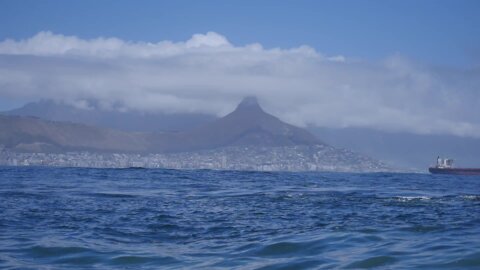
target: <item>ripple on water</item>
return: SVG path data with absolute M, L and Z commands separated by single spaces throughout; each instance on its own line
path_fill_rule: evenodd
M 96 193 L 92 193 L 91 195 L 95 197 L 110 198 L 134 198 L 138 196 L 132 194 L 118 193 L 99 192 L 98 192 Z
M 460 197 L 464 198 L 463 199 L 467 200 L 476 201 L 480 201 L 480 195 L 464 195 Z
M 174 264 L 180 262 L 174 258 L 169 256 L 165 257 L 157 256 L 144 256 L 126 255 L 117 256 L 112 258 L 108 263 L 116 267 L 129 266 L 148 266 L 146 265 L 164 266 Z
M 270 244 L 260 248 L 259 250 L 254 253 L 257 256 L 263 257 L 286 256 L 290 256 L 299 252 L 304 251 L 304 248 L 306 248 L 306 245 L 301 243 L 283 242 L 277 242 L 279 243 Z
M 461 268 L 480 269 L 480 215 L 480 187 L 476 178 L 445 177 L 417 174 L 268 173 L 223 171 L 128 170 L 32 168 L 0 168 L 0 268 L 43 269 L 127 269 L 186 268 L 255 269 L 410 268 Z
M 326 262 L 321 260 L 309 259 L 294 259 L 292 260 L 287 262 L 275 263 L 269 263 L 271 264 L 265 263 L 268 265 L 261 266 L 256 269 L 260 270 L 287 270 L 308 269 L 314 269 L 325 264 Z
M 87 248 L 81 247 L 53 247 L 39 246 L 35 246 L 25 250 L 23 251 L 31 257 L 40 258 L 59 257 L 66 256 L 74 254 L 85 253 L 92 251 L 92 250 Z
M 86 265 L 91 265 L 102 262 L 104 259 L 104 254 L 88 248 L 71 246 L 67 247 L 52 246 L 36 246 L 26 249 L 20 250 L 22 257 L 27 258 L 33 259 L 38 262 L 57 264 Z
M 394 264 L 397 260 L 395 257 L 389 256 L 375 256 L 368 258 L 359 260 L 352 263 L 346 266 L 346 268 L 350 269 L 361 268 L 371 268 L 385 266 Z
M 401 228 L 400 229 L 400 230 L 417 233 L 429 233 L 443 230 L 445 227 L 442 225 L 430 225 L 432 226 L 426 225 L 417 224 L 415 225 L 409 226 Z
M 284 257 L 307 256 L 320 254 L 333 246 L 343 247 L 345 240 L 349 237 L 346 235 L 340 235 L 338 236 L 332 236 L 321 238 L 307 240 L 302 237 L 298 237 L 298 240 L 304 240 L 302 241 L 278 241 L 261 244 L 250 244 L 242 246 L 240 249 L 247 250 L 242 254 L 247 255 L 265 258 L 272 257 Z
M 422 263 L 417 265 L 419 269 L 420 268 L 443 269 L 480 269 L 480 252 L 476 252 L 468 254 L 467 254 L 460 258 L 460 257 L 452 259 L 444 263 L 434 263 L 428 264 Z M 450 259 L 450 256 L 446 256 L 449 257 Z

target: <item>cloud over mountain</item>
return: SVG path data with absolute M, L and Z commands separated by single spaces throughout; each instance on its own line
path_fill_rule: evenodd
M 326 56 L 307 46 L 287 49 L 273 48 L 264 48 L 259 44 L 237 46 L 230 43 L 226 37 L 213 32 L 193 35 L 191 39 L 184 42 L 163 41 L 156 43 L 126 41 L 115 38 L 84 39 L 47 32 L 41 32 L 27 40 L 5 40 L 0 43 L 0 98 L 29 100 L 44 99 L 54 99 L 88 109 L 91 100 L 107 109 L 148 111 L 183 112 L 199 112 L 220 115 L 228 114 L 244 96 L 256 95 L 265 106 L 266 110 L 293 124 L 335 127 L 371 127 L 384 130 L 398 130 L 416 133 L 433 133 L 480 137 L 480 69 L 448 69 L 422 65 L 397 54 L 377 62 L 348 59 L 342 56 Z

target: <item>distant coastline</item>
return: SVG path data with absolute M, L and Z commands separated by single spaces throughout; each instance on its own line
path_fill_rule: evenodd
M 255 97 L 247 97 L 242 100 L 234 111 L 223 117 L 187 131 L 175 133 L 129 132 L 68 122 L 49 121 L 25 116 L 0 116 L 0 164 L 17 166 L 21 165 L 110 168 L 140 167 L 151 168 L 243 170 L 268 171 L 328 171 L 351 172 L 368 172 L 391 171 L 391 168 L 380 161 L 346 149 L 336 148 L 327 144 L 306 129 L 291 125 L 264 111 Z
M 139 167 L 150 168 L 197 169 L 236 170 L 271 171 L 322 171 L 345 172 L 385 172 L 394 170 L 385 164 L 347 150 L 339 150 L 329 146 L 321 145 L 314 146 L 264 147 L 232 147 L 192 152 L 157 154 L 96 153 L 90 152 L 44 153 L 23 153 L 4 150 L 0 152 L 0 165 L 17 166 L 45 166 L 68 167 L 117 168 Z

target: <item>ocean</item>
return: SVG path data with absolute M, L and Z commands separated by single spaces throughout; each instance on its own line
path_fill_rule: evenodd
M 425 269 L 480 269 L 480 177 L 419 174 L 374 173 L 370 174 L 259 172 L 195 170 L 58 168 L 37 167 L 0 167 L 0 268 L 5 269 L 330 269 L 334 268 Z

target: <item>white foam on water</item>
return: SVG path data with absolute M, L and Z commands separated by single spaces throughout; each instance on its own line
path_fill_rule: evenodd
M 461 196 L 461 198 L 469 200 L 480 200 L 480 195 L 465 195 Z
M 397 196 L 399 197 L 395 197 L 398 201 L 405 202 L 407 202 L 415 200 L 429 200 L 433 197 L 423 196 Z

